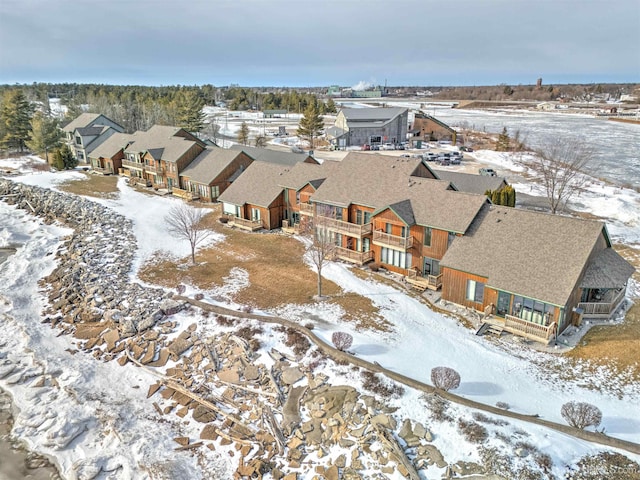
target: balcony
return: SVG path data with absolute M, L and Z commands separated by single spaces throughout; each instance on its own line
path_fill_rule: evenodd
M 357 237 L 361 238 L 365 235 L 370 234 L 372 230 L 372 224 L 370 223 L 360 225 L 324 216 L 316 216 L 315 225 L 318 227 L 325 227 L 330 230 L 334 231 L 338 233 L 353 237 Z
M 123 167 L 132 168 L 142 170 L 144 169 L 145 165 L 140 162 L 136 162 L 128 160 L 122 160 L 122 163 Z
M 92 170 L 97 173 L 99 173 L 103 175 L 110 175 L 114 173 L 111 169 L 104 168 L 100 167 L 92 167 Z
M 300 231 L 300 225 L 299 223 L 295 223 L 291 224 L 288 220 L 283 220 L 282 223 L 282 230 L 284 233 L 291 234 L 291 235 L 298 234 Z
M 144 170 L 149 173 L 158 173 L 160 170 L 160 168 L 158 168 L 154 165 L 150 164 L 145 164 L 144 166 Z
M 230 217 L 228 223 L 233 226 L 237 227 L 244 230 L 252 231 L 256 231 L 262 229 L 262 223 L 259 221 L 252 220 L 235 217 Z
M 300 214 L 309 215 L 314 215 L 314 211 L 315 209 L 313 204 L 309 203 L 298 203 Z
M 358 265 L 363 265 L 367 262 L 373 260 L 373 251 L 361 252 L 356 251 L 341 247 L 336 247 L 335 256 L 337 258 Z
M 380 231 L 373 231 L 373 244 L 381 246 L 407 250 L 411 248 L 413 244 L 413 237 L 404 237 L 393 235 Z
M 198 193 L 196 192 L 192 192 L 178 188 L 174 187 L 172 189 L 172 193 L 173 195 L 178 197 L 189 201 L 196 200 L 200 198 Z
M 595 302 L 579 302 L 577 307 L 583 310 L 583 318 L 604 319 L 610 318 L 612 313 L 616 310 L 625 297 L 625 289 L 623 288 L 618 292 L 611 290 L 607 291 L 601 301 Z

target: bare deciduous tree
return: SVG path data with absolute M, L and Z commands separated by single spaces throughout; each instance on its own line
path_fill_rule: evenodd
M 434 386 L 437 388 L 447 391 L 458 388 L 461 380 L 459 373 L 453 369 L 448 367 L 440 366 L 441 367 L 436 367 L 431 370 L 431 380 Z
M 571 197 L 575 194 L 585 185 L 588 180 L 585 173 L 593 155 L 590 149 L 578 140 L 570 140 L 557 138 L 550 141 L 535 151 L 536 155 L 525 160 L 520 160 L 521 164 L 535 171 L 542 181 L 552 215 L 564 209 Z
M 195 250 L 197 246 L 210 236 L 211 231 L 207 229 L 203 221 L 207 212 L 202 209 L 197 209 L 181 202 L 171 208 L 165 218 L 168 225 L 168 231 L 175 236 L 189 241 L 191 248 L 191 255 L 192 263 L 195 264 Z
M 338 350 L 343 351 L 347 350 L 351 347 L 353 342 L 353 338 L 351 334 L 346 332 L 338 331 L 333 333 L 331 338 L 334 345 Z
M 601 423 L 602 417 L 602 412 L 595 406 L 588 403 L 571 401 L 562 405 L 561 410 L 561 415 L 569 425 L 579 429 L 583 429 L 588 426 L 592 426 L 596 427 Z
M 318 297 L 322 297 L 322 270 L 328 261 L 334 258 L 336 252 L 336 248 L 334 232 L 330 230 L 329 226 L 333 220 L 330 209 L 317 206 L 313 221 L 306 222 L 301 227 L 301 233 L 311 241 L 311 245 L 308 250 L 312 262 L 317 270 L 317 293 Z

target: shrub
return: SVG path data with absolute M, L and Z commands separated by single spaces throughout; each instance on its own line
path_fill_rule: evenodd
M 467 421 L 461 418 L 459 418 L 457 423 L 458 429 L 462 434 L 466 440 L 472 443 L 483 443 L 488 437 L 488 432 L 486 428 L 478 423 L 471 421 Z
M 431 418 L 436 421 L 445 422 L 450 422 L 454 419 L 448 414 L 448 410 L 450 403 L 445 399 L 436 394 L 424 394 L 421 398 L 426 402 L 431 414 Z
M 339 331 L 333 333 L 331 338 L 332 342 L 337 349 L 341 351 L 345 351 L 351 347 L 353 342 L 353 337 L 348 333 Z
M 215 320 L 217 324 L 221 326 L 228 327 L 233 326 L 235 323 L 234 319 L 229 317 L 217 315 Z
M 368 268 L 372 271 L 376 272 L 379 271 L 380 267 L 380 264 L 376 262 L 372 262 L 368 264 Z
M 561 415 L 569 425 L 576 428 L 583 429 L 588 426 L 597 426 L 601 423 L 602 417 L 601 411 L 595 406 L 591 404 L 583 402 L 578 402 L 570 401 L 561 406 Z
M 204 299 L 204 294 L 200 293 L 196 293 L 198 294 L 195 294 L 194 298 L 196 299 L 194 300 L 200 301 Z
M 218 219 L 218 221 L 223 224 L 224 224 L 228 223 L 229 219 L 227 218 L 229 217 L 223 216 Z
M 285 344 L 292 349 L 297 356 L 303 356 L 311 348 L 311 344 L 307 337 L 293 328 L 289 327 L 285 329 L 286 337 Z
M 447 391 L 458 388 L 460 384 L 460 376 L 458 372 L 451 368 L 447 367 L 439 366 L 441 367 L 436 367 L 431 370 L 431 380 L 434 386 L 437 388 Z
M 496 407 L 500 408 L 501 409 L 508 410 L 510 409 L 510 405 L 509 404 L 505 402 L 500 401 L 495 403 Z
M 395 397 L 401 397 L 404 393 L 404 388 L 391 381 L 391 385 L 381 380 L 375 373 L 368 371 L 363 371 L 361 375 L 365 378 L 363 384 L 364 388 L 384 398 Z
M 480 412 L 474 412 L 471 417 L 476 421 L 493 425 L 502 426 L 508 425 L 508 422 L 502 419 L 495 419 L 484 414 Z
M 553 467 L 553 463 L 552 459 L 549 454 L 543 453 L 537 453 L 534 458 L 535 463 L 542 469 L 545 474 L 550 473 Z
M 184 294 L 186 290 L 186 286 L 182 284 L 178 284 L 176 288 L 176 290 L 179 295 L 183 295 Z
M 306 329 L 311 330 L 313 330 L 315 327 L 314 323 L 310 322 L 308 322 L 303 325 Z

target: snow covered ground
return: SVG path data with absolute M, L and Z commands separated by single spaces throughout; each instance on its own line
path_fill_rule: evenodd
M 146 387 L 155 380 L 137 368 L 94 361 L 82 354 L 71 355 L 67 350 L 75 348 L 69 337 L 56 337 L 56 332 L 38 321 L 44 305 L 36 282 L 54 268 L 53 255 L 67 229 L 39 224 L 38 220 L 0 202 L 0 247 L 15 243 L 21 247 L 0 268 L 0 317 L 5 328 L 0 329 L 0 368 L 20 367 L 0 381 L 0 386 L 11 392 L 20 411 L 14 431 L 35 449 L 55 457 L 65 473 L 76 463 L 86 461 L 89 469 L 101 464 L 106 472 L 118 468 L 126 474 L 141 474 L 140 465 L 153 466 L 178 473 L 174 478 L 200 478 L 201 468 L 194 456 L 172 452 L 175 446 L 171 438 L 191 431 L 175 417 L 159 429 L 150 400 L 146 400 Z M 478 337 L 451 318 L 431 311 L 418 301 L 389 286 L 360 279 L 343 264 L 332 264 L 322 272 L 345 289 L 369 297 L 395 329 L 390 335 L 356 330 L 341 321 L 341 311 L 335 307 L 291 305 L 274 313 L 285 317 L 316 322 L 315 332 L 328 341 L 335 330 L 349 331 L 354 337 L 354 354 L 430 384 L 430 368 L 441 365 L 455 368 L 463 379 L 457 394 L 494 406 L 497 401 L 508 403 L 514 411 L 533 414 L 561 423 L 560 406 L 568 400 L 588 401 L 603 410 L 603 426 L 609 435 L 640 443 L 640 385 L 620 385 L 612 373 L 602 368 L 595 374 L 580 371 L 570 380 L 557 374 L 566 362 L 555 356 L 512 344 L 498 346 Z M 120 195 L 114 200 L 96 200 L 132 220 L 138 243 L 136 270 L 146 259 L 173 251 L 180 257 L 189 254 L 187 242 L 177 242 L 168 235 L 160 219 L 177 199 L 142 195 L 119 180 Z M 640 243 L 640 195 L 633 191 L 612 188 L 594 181 L 590 189 L 578 199 L 584 209 L 611 219 L 610 230 L 617 242 Z M 528 431 L 530 441 L 553 458 L 557 477 L 564 474 L 564 466 L 603 448 L 539 427 L 510 420 L 510 428 Z M 477 461 L 477 452 L 454 432 L 454 425 L 434 425 L 435 444 L 447 458 Z M 428 423 L 427 412 L 416 392 L 409 390 L 397 403 L 400 415 Z M 64 180 L 84 178 L 83 174 L 72 172 L 24 174 L 17 181 L 52 188 Z M 478 160 L 518 172 L 508 155 L 475 151 Z M 65 388 L 30 389 L 27 378 L 43 376 Z M 226 290 L 249 286 L 241 269 L 231 274 Z M 229 458 L 210 458 L 210 468 L 223 472 L 229 467 Z M 361 380 L 327 369 L 337 382 L 355 384 Z M 208 299 L 224 297 L 224 291 L 205 292 Z M 470 410 L 455 406 L 457 415 L 470 416 Z M 21 160 L 2 160 L 11 164 L 20 169 Z M 211 241 L 223 241 L 223 236 L 214 236 Z M 535 186 L 527 194 L 540 192 Z

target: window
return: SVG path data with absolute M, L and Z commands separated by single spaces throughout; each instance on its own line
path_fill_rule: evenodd
M 356 210 L 356 224 L 361 225 L 362 225 L 363 216 L 362 213 L 363 213 L 362 210 L 358 210 L 360 209 Z
M 364 215 L 364 224 L 368 224 L 371 223 L 371 212 L 366 212 L 365 210 Z
M 483 301 L 484 289 L 484 283 L 473 281 L 475 280 L 467 280 L 467 288 L 466 299 L 470 301 L 480 303 Z
M 299 204 L 300 204 L 300 193 L 298 190 L 296 193 L 296 203 Z
M 76 145 L 77 145 L 81 146 L 82 144 L 82 138 L 80 136 L 76 136 L 75 139 L 75 141 Z
M 251 220 L 254 221 L 260 221 L 261 218 L 260 211 L 258 208 L 253 208 L 252 206 L 251 211 Z
M 214 186 L 212 187 L 211 188 L 211 198 L 214 199 L 215 199 L 220 195 L 219 186 Z
M 363 239 L 363 244 L 362 251 L 365 252 L 369 252 L 370 250 L 370 238 L 366 237 L 364 238 Z
M 431 239 L 432 231 L 431 227 L 424 227 L 424 246 L 431 246 Z
M 387 234 L 391 234 L 392 232 L 392 224 L 387 222 L 385 226 L 385 231 Z
M 407 236 L 407 230 L 406 226 L 402 226 L 401 229 L 401 237 L 406 238 Z
M 382 247 L 381 252 L 381 262 L 401 268 L 409 268 L 406 266 L 411 264 L 411 255 L 400 251 L 384 247 Z M 368 251 L 368 244 L 367 246 L 365 251 Z

